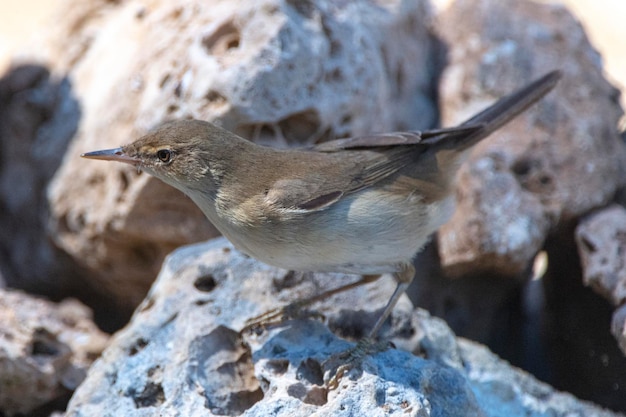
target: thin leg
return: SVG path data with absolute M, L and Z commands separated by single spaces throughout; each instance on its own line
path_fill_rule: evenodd
M 394 277 L 397 281 L 397 285 L 383 312 L 368 335 L 368 339 L 375 339 L 378 332 L 386 320 L 388 318 L 399 299 L 405 292 L 408 287 L 413 280 L 415 275 L 415 267 L 411 264 L 407 263 L 402 265 L 402 267 L 398 272 L 394 273 Z
M 360 340 L 354 347 L 333 356 L 324 362 L 324 368 L 328 370 L 325 380 L 329 389 L 336 389 L 341 379 L 345 373 L 352 368 L 359 367 L 364 357 L 371 354 L 386 350 L 389 346 L 387 342 L 376 342 L 376 336 L 382 326 L 391 313 L 401 296 L 406 290 L 414 278 L 415 270 L 411 263 L 402 264 L 400 271 L 393 274 L 398 284 L 396 288 L 382 313 L 371 330 L 368 336 Z
M 293 302 L 283 307 L 276 308 L 248 320 L 241 332 L 243 333 L 247 331 L 280 323 L 291 317 L 297 317 L 300 309 L 313 303 L 324 300 L 332 296 L 375 281 L 382 275 L 364 275 L 358 280 L 352 283 L 318 294 L 314 296 Z

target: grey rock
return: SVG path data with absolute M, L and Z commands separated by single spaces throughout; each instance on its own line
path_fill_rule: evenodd
M 341 274 L 319 274 L 297 277 L 287 271 L 269 267 L 239 253 L 223 237 L 209 242 L 181 248 L 168 257 L 156 282 L 128 326 L 114 336 L 112 343 L 90 370 L 87 378 L 75 393 L 68 407 L 66 416 L 231 415 L 258 416 L 356 416 L 406 416 L 570 416 L 574 415 L 619 416 L 555 390 L 500 360 L 483 347 L 455 337 L 442 321 L 420 311 L 414 314 L 404 298 L 383 332 L 395 342 L 415 353 L 393 349 L 367 356 L 362 363 L 347 372 L 333 391 L 323 383 L 335 355 L 353 345 L 330 332 L 321 322 L 308 319 L 291 320 L 259 333 L 239 333 L 246 320 L 267 310 L 328 286 L 335 286 L 351 278 Z M 315 307 L 337 328 L 358 321 L 353 313 L 364 318 L 360 328 L 352 328 L 357 333 L 367 331 L 394 285 L 384 277 L 377 282 L 334 297 Z
M 616 306 L 626 303 L 626 262 L 624 254 L 626 253 L 626 209 L 614 204 L 582 219 L 576 230 L 576 240 L 582 264 L 584 282 Z
M 483 346 L 467 340 L 459 339 L 459 346 L 463 360 L 466 365 L 465 371 L 467 376 L 472 382 L 473 391 L 478 403 L 485 406 L 486 415 L 493 416 L 566 416 L 570 417 L 597 416 L 623 416 L 624 414 L 605 410 L 591 403 L 580 400 L 570 394 L 556 391 L 548 385 L 537 380 L 529 374 L 507 364 Z
M 619 92 L 605 80 L 600 57 L 590 44 L 581 26 L 564 6 L 511 0 L 459 0 L 441 16 L 438 27 L 450 50 L 450 61 L 441 81 L 442 118 L 446 124 L 453 124 L 467 117 L 495 98 L 545 72 L 559 68 L 564 75 L 557 88 L 532 109 L 481 144 L 460 173 L 457 211 L 452 220 L 439 231 L 439 251 L 444 271 L 452 277 L 487 271 L 510 277 L 525 273 L 548 236 L 594 208 L 600 207 L 612 201 L 617 189 L 625 184 L 626 147 L 618 132 L 618 122 L 623 113 L 617 99 Z
M 97 329 L 91 320 L 89 309 L 76 301 L 68 300 L 58 304 L 33 297 L 18 291 L 0 289 L 0 409 L 2 413 L 9 416 L 29 413 L 68 395 L 82 382 L 91 363 L 100 355 L 106 344 L 108 337 Z
M 612 307 L 583 286 L 574 237 L 576 222 L 591 211 L 610 204 L 626 179 L 624 141 L 618 133 L 618 121 L 623 113 L 618 104 L 618 92 L 604 78 L 601 58 L 590 44 L 580 24 L 564 6 L 526 1 L 458 0 L 439 16 L 436 29 L 449 48 L 448 64 L 441 80 L 442 125 L 454 125 L 509 91 L 552 69 L 561 69 L 564 77 L 556 88 L 535 107 L 490 137 L 470 157 L 458 176 L 457 208 L 451 221 L 441 228 L 435 241 L 416 260 L 418 276 L 409 292 L 413 303 L 446 320 L 457 334 L 485 343 L 517 365 L 523 366 L 556 386 L 618 410 L 626 409 L 625 390 L 626 361 L 608 330 Z M 535 256 L 547 253 L 547 272 L 532 281 Z
M 624 306 L 626 299 L 626 264 L 624 254 L 626 250 L 626 210 L 621 206 L 614 204 L 584 218 L 576 228 L 576 242 L 582 265 L 584 283 L 618 307 L 613 315 L 611 327 L 611 331 L 617 340 L 621 350 L 626 354 L 626 317 Z

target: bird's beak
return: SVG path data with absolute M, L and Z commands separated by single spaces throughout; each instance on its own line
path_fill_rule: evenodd
M 92 159 L 104 160 L 122 162 L 130 164 L 134 166 L 138 166 L 141 161 L 139 158 L 131 157 L 124 153 L 123 148 L 119 148 L 96 151 L 81 154 L 81 157 Z

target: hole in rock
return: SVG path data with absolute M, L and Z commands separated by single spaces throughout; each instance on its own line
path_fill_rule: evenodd
M 206 100 L 215 103 L 225 103 L 227 100 L 225 96 L 218 92 L 214 90 L 209 90 L 205 95 Z
M 289 364 L 289 360 L 285 359 L 272 359 L 267 362 L 266 366 L 273 372 L 278 375 L 282 375 L 286 372 L 287 372 Z
M 327 389 L 317 386 L 306 387 L 305 385 L 300 383 L 296 383 L 288 387 L 287 392 L 291 397 L 296 398 L 307 404 L 318 405 L 323 405 L 327 403 Z
M 135 355 L 146 347 L 148 343 L 149 342 L 142 338 L 138 338 L 133 345 L 129 348 L 128 353 L 131 357 Z
M 532 166 L 530 161 L 526 159 L 522 159 L 515 162 L 512 167 L 512 170 L 515 175 L 520 177 L 524 177 L 528 175 L 530 173 Z
M 210 292 L 214 290 L 217 284 L 215 279 L 213 275 L 207 274 L 196 279 L 194 283 L 194 287 L 198 290 L 204 292 Z
M 222 55 L 228 51 L 239 47 L 240 43 L 240 32 L 231 20 L 222 25 L 209 35 L 203 37 L 202 44 L 210 55 Z
M 39 356 L 56 356 L 59 352 L 57 347 L 50 343 L 44 342 L 46 341 L 37 340 L 32 343 L 31 350 L 31 354 Z
M 141 393 L 130 393 L 133 399 L 136 407 L 140 408 L 157 406 L 163 404 L 165 401 L 165 395 L 162 387 L 160 383 L 148 382 Z
M 42 328 L 36 329 L 33 335 L 33 339 L 31 345 L 31 354 L 35 356 L 58 356 L 60 353 L 60 346 L 55 335 Z
M 312 384 L 319 385 L 323 385 L 323 371 L 321 365 L 318 361 L 311 358 L 306 358 L 299 366 L 296 372 L 296 378 L 299 380 L 305 380 Z

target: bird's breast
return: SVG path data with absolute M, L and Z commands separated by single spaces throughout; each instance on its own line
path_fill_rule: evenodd
M 255 216 L 252 222 L 247 215 L 245 222 L 236 212 L 243 208 L 233 209 L 226 214 L 214 209 L 205 213 L 218 229 L 241 251 L 265 263 L 292 270 L 342 272 L 369 274 L 395 271 L 399 263 L 410 261 L 428 240 L 429 236 L 449 218 L 453 207 L 453 199 L 449 198 L 435 203 L 425 204 L 416 193 L 399 195 L 378 189 L 362 191 L 345 197 L 325 209 L 311 212 L 292 213 L 281 217 Z

